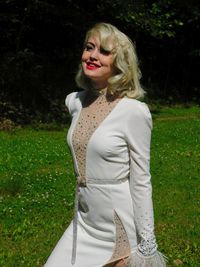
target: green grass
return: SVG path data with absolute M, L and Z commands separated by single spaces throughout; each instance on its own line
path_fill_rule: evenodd
M 159 244 L 169 258 L 169 266 L 175 266 L 174 261 L 179 260 L 184 263 L 184 266 L 199 266 L 200 262 L 199 242 L 200 238 L 200 200 L 199 196 L 200 190 L 200 108 L 193 108 L 191 109 L 177 109 L 167 109 L 162 111 L 154 120 L 154 128 L 152 142 L 152 150 L 151 167 L 152 179 L 154 187 L 154 200 L 156 223 L 156 228 L 158 235 Z
M 0 266 L 7 267 L 22 266 L 42 266 L 73 216 L 74 184 L 73 168 L 70 154 L 66 144 L 66 135 L 67 129 L 59 131 L 32 130 L 28 128 L 15 130 L 8 132 L 0 132 L 0 190 L 1 196 L 0 201 L 1 213 Z M 199 196 L 200 182 L 200 109 L 196 107 L 185 109 L 176 107 L 162 109 L 153 114 L 154 126 L 152 138 L 151 169 L 153 188 L 153 195 L 155 214 L 156 235 L 160 250 L 168 257 L 168 266 L 176 266 L 180 262 L 184 266 L 198 267 L 200 260 L 199 250 L 200 230 L 200 200 Z

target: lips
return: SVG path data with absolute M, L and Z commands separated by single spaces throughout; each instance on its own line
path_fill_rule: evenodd
M 86 62 L 86 68 L 89 70 L 95 70 L 101 67 L 101 66 L 95 63 L 91 62 Z

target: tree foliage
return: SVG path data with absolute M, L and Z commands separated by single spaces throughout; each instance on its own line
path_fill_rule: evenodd
M 170 101 L 193 101 L 198 102 L 200 97 L 197 70 L 198 72 L 200 51 L 198 40 L 200 10 L 198 0 L 183 1 L 179 0 L 162 0 L 156 1 L 134 0 L 101 0 L 97 1 L 89 0 L 82 1 L 78 0 L 1 0 L 0 5 L 1 11 L 0 22 L 1 39 L 0 74 L 1 98 L 0 102 L 1 116 L 9 117 L 9 110 L 4 107 L 12 107 L 21 114 L 24 109 L 26 113 L 44 120 L 50 120 L 60 118 L 59 113 L 60 107 L 64 105 L 63 99 L 67 93 L 75 89 L 74 78 L 81 54 L 83 38 L 87 29 L 96 22 L 103 21 L 113 23 L 132 38 L 136 44 L 143 74 L 143 83 L 149 92 L 150 97 Z M 26 122 L 31 116 L 27 115 Z

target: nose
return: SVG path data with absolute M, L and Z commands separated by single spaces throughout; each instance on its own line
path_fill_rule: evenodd
M 91 53 L 90 55 L 90 59 L 93 60 L 97 60 L 98 58 L 98 49 L 94 49 Z

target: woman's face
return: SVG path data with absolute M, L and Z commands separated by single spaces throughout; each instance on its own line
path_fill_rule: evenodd
M 105 88 L 107 85 L 107 81 L 114 73 L 113 60 L 114 62 L 114 56 L 112 52 L 104 50 L 101 46 L 98 36 L 91 36 L 88 40 L 85 46 L 82 56 L 82 66 L 84 74 L 91 80 L 94 86 L 98 89 Z M 112 49 L 113 48 L 112 44 L 110 44 Z

